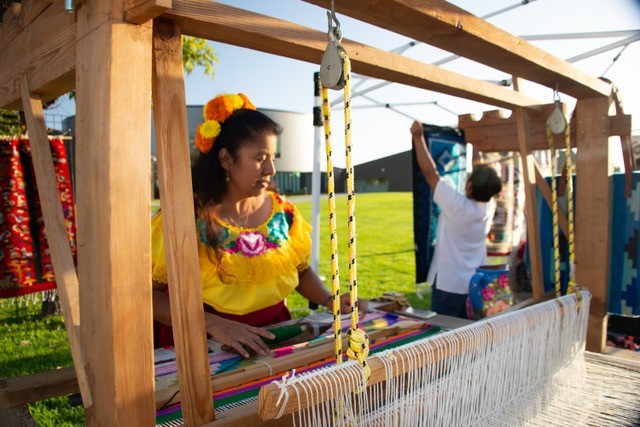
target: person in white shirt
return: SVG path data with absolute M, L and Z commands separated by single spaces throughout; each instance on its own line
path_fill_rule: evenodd
M 441 211 L 438 220 L 436 232 L 436 245 L 427 280 L 432 286 L 431 309 L 440 314 L 466 318 L 466 302 L 471 277 L 475 274 L 476 268 L 486 263 L 486 236 L 490 229 L 495 207 L 492 197 L 501 191 L 502 183 L 495 170 L 485 165 L 477 165 L 467 179 L 464 195 L 460 194 L 441 177 L 425 141 L 422 125 L 415 120 L 410 129 L 419 167 L 432 190 L 434 202 L 439 206 Z

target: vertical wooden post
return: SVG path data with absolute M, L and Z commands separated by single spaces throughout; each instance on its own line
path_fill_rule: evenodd
M 22 99 L 30 140 L 34 170 L 36 177 L 49 246 L 65 322 L 65 327 L 69 341 L 76 374 L 83 402 L 85 408 L 91 407 L 93 403 L 85 369 L 85 361 L 80 340 L 79 287 L 77 275 L 67 233 L 63 212 L 57 185 L 53 161 L 48 140 L 41 99 L 36 95 L 30 93 L 28 82 L 26 78 L 22 81 Z
M 605 97 L 578 100 L 576 106 L 577 129 L 576 188 L 576 228 L 575 232 L 576 280 L 577 284 L 588 289 L 592 295 L 587 337 L 586 349 L 595 352 L 603 352 L 606 344 L 606 337 L 608 306 L 609 267 L 611 214 L 611 188 L 609 162 L 608 131 L 609 121 L 608 117 L 609 99 Z
M 186 426 L 195 426 L 214 420 L 211 384 L 203 306 L 192 188 L 182 53 L 181 32 L 176 23 L 165 19 L 156 19 L 154 23 L 153 42 L 153 93 L 160 196 L 162 203 L 162 218 L 167 268 L 172 322 L 176 352 L 184 421 Z
M 519 149 L 522 160 L 523 168 L 523 177 L 525 193 L 525 210 L 527 221 L 527 246 L 530 254 L 531 266 L 532 295 L 534 299 L 541 300 L 544 294 L 544 282 L 540 240 L 540 234 L 538 218 L 538 208 L 536 192 L 536 164 L 528 142 L 529 134 L 528 117 L 526 111 L 522 108 L 518 108 L 513 111 L 514 112 L 517 130 Z
M 76 92 L 77 112 L 77 188 L 78 274 L 80 283 L 81 337 L 94 404 L 85 413 L 87 426 L 150 426 L 155 424 L 151 284 L 150 212 L 151 44 L 152 24 L 134 25 L 123 22 L 122 3 L 108 0 L 86 0 L 77 6 Z

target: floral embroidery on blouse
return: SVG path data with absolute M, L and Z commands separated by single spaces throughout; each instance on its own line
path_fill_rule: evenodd
M 254 229 L 235 227 L 228 224 L 221 223 L 221 240 L 223 243 L 223 250 L 231 254 L 236 254 L 238 253 L 250 258 L 261 255 L 270 249 L 276 249 L 282 247 L 289 238 L 289 233 L 291 225 L 294 219 L 294 208 L 292 204 L 284 199 L 279 194 L 274 194 L 274 209 L 267 223 Z M 198 221 L 198 229 L 201 242 L 207 244 L 206 226 L 203 221 Z M 278 207 L 281 207 L 282 211 L 279 211 Z

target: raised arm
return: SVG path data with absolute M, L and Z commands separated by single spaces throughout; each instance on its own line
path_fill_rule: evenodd
M 422 126 L 418 121 L 414 121 L 410 129 L 412 136 L 412 141 L 415 147 L 418 164 L 429 186 L 434 190 L 440 178 L 441 177 L 437 171 L 435 163 L 427 147 Z

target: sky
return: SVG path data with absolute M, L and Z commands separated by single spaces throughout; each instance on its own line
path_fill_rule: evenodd
M 357 89 L 367 94 L 353 98 L 352 124 L 353 162 L 358 164 L 411 149 L 409 128 L 413 120 L 441 126 L 456 126 L 458 114 L 475 114 L 478 118 L 484 111 L 498 109 L 495 107 L 393 83 L 371 91 L 365 90 L 384 82 L 353 74 L 352 85 L 360 84 Z M 320 69 L 317 65 L 211 41 L 218 59 L 213 80 L 198 69 L 186 77 L 185 84 L 187 105 L 201 105 L 221 93 L 244 92 L 260 108 L 311 114 L 315 102 L 313 94 L 313 74 Z M 517 0 L 453 0 L 452 3 L 479 17 L 487 17 L 488 22 L 516 36 L 593 33 L 640 29 L 640 0 L 531 0 L 526 4 Z M 633 128 L 635 135 L 640 133 L 640 40 L 573 63 L 578 68 L 594 76 L 605 76 L 614 82 L 621 92 L 625 113 L 634 115 Z M 283 19 L 325 32 L 327 28 L 326 10 L 299 0 L 222 0 L 226 4 Z M 337 14 L 344 37 L 388 51 L 405 46 L 411 39 Z M 540 40 L 529 42 L 558 57 L 567 60 L 629 37 L 630 36 L 577 38 L 566 40 Z M 497 81 L 510 78 L 507 74 L 459 57 L 440 67 L 478 79 Z M 419 44 L 403 52 L 405 56 L 431 63 L 450 57 L 451 53 L 423 44 Z M 334 145 L 340 143 L 343 131 L 342 110 L 342 92 L 330 91 Z M 533 84 L 527 84 L 520 90 L 547 103 L 554 102 L 553 91 Z M 52 107 L 57 114 L 70 115 L 75 113 L 73 102 L 64 100 Z M 344 168 L 344 153 L 335 149 L 334 165 Z M 572 110 L 575 100 L 561 94 L 560 99 Z M 619 150 L 619 138 L 611 140 L 614 151 Z M 375 106 L 390 104 L 392 109 Z M 312 140 L 300 142 L 312 146 Z

